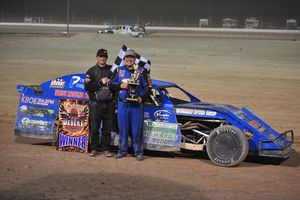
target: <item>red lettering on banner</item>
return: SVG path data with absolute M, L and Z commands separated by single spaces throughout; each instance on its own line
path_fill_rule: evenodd
M 63 90 L 55 90 L 55 94 L 53 95 L 58 96 L 63 96 L 61 97 L 66 96 L 67 96 L 67 91 Z
M 68 91 L 67 95 L 68 97 L 79 98 L 84 98 L 84 93 L 82 92 L 72 91 Z
M 54 96 L 65 97 L 74 98 L 89 99 L 88 95 L 86 94 L 88 93 L 83 92 L 73 91 L 59 90 L 55 90 L 55 92 Z

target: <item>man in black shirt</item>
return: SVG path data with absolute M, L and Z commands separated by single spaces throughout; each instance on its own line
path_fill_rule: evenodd
M 111 134 L 114 114 L 113 101 L 113 96 L 111 92 L 108 87 L 111 81 L 112 74 L 111 69 L 111 65 L 107 65 L 106 62 L 108 57 L 107 50 L 103 49 L 98 49 L 96 56 L 97 62 L 95 66 L 91 67 L 86 73 L 85 83 L 84 85 L 86 89 L 90 99 L 89 103 L 90 119 L 90 147 L 91 151 L 90 156 L 92 157 L 96 156 L 99 152 L 100 147 L 99 142 L 99 131 L 102 122 L 101 150 L 104 156 L 109 157 L 113 156 L 109 150 L 109 147 L 111 139 Z

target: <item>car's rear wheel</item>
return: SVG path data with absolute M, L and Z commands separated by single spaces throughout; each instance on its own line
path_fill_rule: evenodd
M 208 155 L 212 162 L 218 165 L 227 167 L 231 167 L 236 166 L 243 162 L 246 157 L 248 153 L 249 147 L 249 143 L 247 138 L 240 129 L 229 125 L 224 125 L 226 126 L 221 126 L 213 130 L 208 139 L 206 149 Z

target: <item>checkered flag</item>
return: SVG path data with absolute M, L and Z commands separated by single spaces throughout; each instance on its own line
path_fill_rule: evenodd
M 124 60 L 125 52 L 130 49 L 125 45 L 123 45 L 119 52 L 119 53 L 111 69 L 112 72 L 114 72 L 114 71 L 117 67 L 125 65 L 124 64 Z M 151 68 L 151 64 L 150 60 L 147 59 L 143 57 L 136 53 L 136 59 L 135 63 L 139 65 L 141 67 L 147 70 L 148 73 L 150 73 Z

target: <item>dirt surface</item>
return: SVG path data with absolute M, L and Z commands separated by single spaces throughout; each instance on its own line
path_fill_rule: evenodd
M 170 37 L 155 35 L 140 39 L 122 36 L 86 34 L 82 33 L 68 38 L 62 37 L 15 35 L 0 35 L 0 139 L 0 199 L 299 199 L 300 169 L 300 92 L 300 41 L 253 40 L 205 38 L 174 36 Z M 152 78 L 174 81 L 204 101 L 229 104 L 240 107 L 244 105 L 280 132 L 291 129 L 295 132 L 296 142 L 293 146 L 295 152 L 288 160 L 282 161 L 249 157 L 237 168 L 224 168 L 213 165 L 204 153 L 197 155 L 173 155 L 166 153 L 147 152 L 145 161 L 137 162 L 132 156 L 119 160 L 101 157 L 91 158 L 84 154 L 56 151 L 53 146 L 16 143 L 13 131 L 19 98 L 16 89 L 16 84 L 37 84 L 66 74 L 84 72 L 95 63 L 95 53 L 98 48 L 106 48 L 109 52 L 109 63 L 113 62 L 123 43 L 151 60 L 153 65 Z

